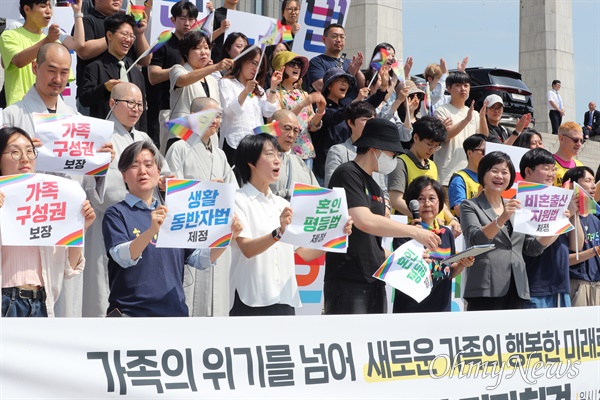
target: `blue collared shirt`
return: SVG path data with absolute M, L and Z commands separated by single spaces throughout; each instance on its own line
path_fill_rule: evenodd
M 114 261 L 119 264 L 122 268 L 128 268 L 137 264 L 142 257 L 141 254 L 135 261 L 131 257 L 130 248 L 131 240 L 117 245 L 108 250 Z M 186 260 L 186 264 L 198 269 L 203 270 L 216 265 L 210 259 L 210 249 L 206 248 L 196 249 Z M 153 198 L 153 202 L 149 205 L 139 198 L 131 193 L 127 193 L 124 200 L 131 208 L 135 207 L 140 209 L 153 211 L 157 208 L 159 204 L 158 200 Z

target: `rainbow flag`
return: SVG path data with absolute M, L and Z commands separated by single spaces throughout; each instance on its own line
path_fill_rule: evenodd
M 258 43 L 264 45 L 270 46 L 271 45 L 276 45 L 280 43 L 290 41 L 294 39 L 291 32 L 291 27 L 284 25 L 279 21 L 275 22 L 275 20 L 264 35 L 259 36 Z
M 584 215 L 589 214 L 596 214 L 600 213 L 600 208 L 598 204 L 590 194 L 585 191 L 578 183 L 574 182 L 575 195 L 579 195 L 579 213 Z
M 190 30 L 197 30 L 202 32 L 206 34 L 209 39 L 211 39 L 213 33 L 214 17 L 214 12 L 212 12 L 202 19 L 197 21 L 191 26 Z
M 128 14 L 132 15 L 137 23 L 139 23 L 144 17 L 145 10 L 145 6 L 143 5 L 136 5 L 130 2 L 129 5 L 129 9 Z
M 177 118 L 166 122 L 167 127 L 172 134 L 184 140 L 188 140 L 193 133 L 188 120 L 188 116 L 182 116 L 184 117 Z
M 403 63 L 400 61 L 395 61 L 391 66 L 391 68 L 394 73 L 398 78 L 399 83 L 400 82 L 405 82 L 405 78 L 404 69 Z
M 212 109 L 208 110 L 204 110 L 187 116 L 188 121 L 188 125 L 192 131 L 196 133 L 199 137 L 203 137 L 205 133 L 222 111 L 221 109 Z
M 279 127 L 279 121 L 275 121 L 273 122 L 265 125 L 259 126 L 253 129 L 253 133 L 256 134 L 266 133 L 271 135 L 277 137 L 281 135 L 281 131 Z
M 173 34 L 171 30 L 165 30 L 159 34 L 153 46 L 151 47 L 149 52 L 152 53 L 156 52 L 159 49 L 171 38 Z
M 381 48 L 378 54 L 376 54 L 374 58 L 372 60 L 370 66 L 374 69 L 378 71 L 381 69 L 381 68 L 386 62 L 389 57 L 389 53 L 386 48 Z

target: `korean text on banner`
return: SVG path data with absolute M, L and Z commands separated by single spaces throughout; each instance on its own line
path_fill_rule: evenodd
M 195 180 L 167 179 L 166 202 L 168 209 L 167 216 L 158 233 L 157 247 L 182 248 L 214 248 L 227 247 L 232 239 L 231 226 L 233 215 L 235 192 L 235 186 L 231 184 L 212 182 L 202 182 Z
M 304 0 L 301 2 L 299 22 L 301 27 L 295 36 L 292 51 L 310 59 L 318 55 L 325 53 L 325 47 L 322 41 L 322 37 L 325 26 L 334 23 L 345 25 L 352 0 Z
M 290 203 L 293 212 L 292 223 L 287 226 L 280 241 L 303 247 L 318 249 L 333 252 L 345 253 L 347 249 L 347 236 L 344 232 L 344 228 L 348 220 L 348 213 L 345 192 L 342 188 L 327 189 L 304 184 L 295 183 Z
M 514 231 L 537 236 L 552 236 L 568 232 L 575 228 L 564 215 L 574 191 L 541 184 L 526 182 L 518 182 L 516 198 L 521 201 L 521 209 L 516 212 L 515 216 Z
M 5 175 L 0 178 L 0 189 L 5 195 L 4 205 L 0 209 L 0 227 L 2 235 L 2 245 L 15 246 L 60 246 L 83 247 L 84 218 L 81 212 L 83 202 L 86 194 L 76 181 L 52 175 L 40 174 Z
M 398 248 L 390 255 L 372 276 L 387 283 L 408 295 L 420 303 L 425 298 L 431 293 L 432 284 L 429 264 L 422 258 L 424 247 L 413 239 Z
M 106 174 L 111 160 L 111 154 L 107 152 L 97 152 L 105 143 L 109 142 L 113 134 L 114 126 L 113 122 L 85 116 L 61 114 L 50 114 L 34 113 L 35 135 L 42 141 L 43 146 L 37 148 L 39 153 L 35 168 L 42 171 L 101 176 Z

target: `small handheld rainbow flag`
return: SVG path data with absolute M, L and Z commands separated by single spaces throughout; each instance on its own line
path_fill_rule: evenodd
M 399 83 L 400 82 L 405 82 L 405 78 L 404 67 L 402 61 L 395 61 L 391 66 L 391 68 L 394 73 L 398 78 Z
M 381 68 L 386 62 L 389 57 L 389 53 L 387 49 L 383 48 L 381 48 L 378 54 L 376 54 L 374 58 L 372 60 L 370 66 L 374 69 L 378 71 L 381 69 Z
M 190 30 L 195 31 L 200 31 L 206 34 L 209 39 L 211 38 L 213 33 L 214 17 L 214 12 L 212 12 L 202 19 L 197 21 L 191 26 Z
M 291 27 L 284 25 L 279 21 L 272 23 L 267 31 L 264 35 L 259 36 L 258 43 L 269 46 L 272 45 L 276 45 L 280 43 L 290 41 L 294 39 L 291 32 Z
M 197 134 L 199 137 L 203 137 L 208 128 L 212 125 L 215 120 L 221 113 L 222 109 L 211 109 L 209 110 L 205 110 L 192 114 L 188 115 L 188 120 L 189 126 L 193 132 Z
M 133 4 L 130 0 L 129 5 L 129 9 L 128 14 L 132 15 L 134 18 L 137 25 L 144 17 L 145 9 L 145 5 L 139 5 Z
M 451 256 L 451 248 L 440 248 L 440 247 L 435 251 L 433 251 L 429 252 L 429 256 L 436 259 L 445 259 Z
M 188 140 L 193 133 L 188 120 L 188 115 L 181 117 L 165 122 L 170 132 L 174 135 L 184 140 Z
M 596 214 L 600 213 L 600 207 L 591 195 L 584 190 L 580 185 L 573 181 L 575 193 L 579 195 L 579 213 L 584 215 L 591 214 Z
M 273 121 L 273 122 L 265 125 L 259 126 L 253 129 L 253 133 L 256 134 L 266 133 L 271 135 L 277 137 L 281 135 L 281 131 L 279 125 L 279 121 Z
M 138 59 L 128 68 L 127 73 L 143 58 L 152 53 L 156 52 L 160 48 L 171 38 L 173 34 L 171 30 L 165 30 L 159 34 L 153 45 L 152 45 L 138 57 Z

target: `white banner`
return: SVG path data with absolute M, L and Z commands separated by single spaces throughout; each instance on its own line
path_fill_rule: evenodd
M 323 250 L 333 252 L 345 253 L 347 249 L 347 236 L 344 232 L 344 228 L 349 219 L 345 191 L 341 188 L 328 189 L 295 182 L 290 204 L 293 211 L 292 222 L 287 227 L 280 241 L 298 246 Z
M 309 60 L 315 56 L 325 53 L 325 47 L 322 41 L 322 36 L 325 26 L 334 23 L 345 25 L 352 0 L 302 0 L 299 21 L 301 27 L 295 36 L 292 51 L 300 55 L 307 57 Z
M 248 38 L 249 44 L 253 44 L 258 41 L 259 37 L 265 35 L 269 30 L 274 22 L 277 23 L 276 19 L 256 14 L 255 14 L 232 10 L 228 10 L 227 15 L 227 19 L 230 23 L 230 28 L 225 32 L 224 41 L 230 33 L 237 32 L 243 32 Z
M 214 182 L 202 182 L 194 180 L 167 179 L 166 204 L 168 211 L 166 218 L 159 231 L 156 247 L 181 248 L 206 248 L 225 247 L 229 246 L 231 237 L 231 224 L 233 217 L 233 210 L 235 202 L 235 186 L 231 184 Z
M 4 205 L 0 209 L 0 226 L 2 234 L 2 244 L 13 246 L 62 246 L 83 247 L 83 239 L 84 218 L 81 212 L 82 204 L 85 199 L 85 193 L 78 182 L 57 176 L 41 174 L 21 174 L 4 176 L 0 177 L 0 189 L 5 195 Z
M 345 399 L 595 399 L 600 389 L 600 307 L 580 307 L 574 308 L 481 312 L 336 316 L 219 318 L 109 318 L 3 319 L 0 341 L 2 379 L 0 397 L 8 399 L 93 399 L 104 398 L 167 399 L 301 399 L 312 398 Z
M 537 236 L 552 236 L 568 232 L 575 228 L 564 215 L 574 191 L 541 184 L 526 182 L 518 182 L 516 198 L 521 201 L 521 209 L 516 211 L 515 218 L 514 231 Z
M 44 145 L 38 148 L 38 158 L 36 162 L 36 169 L 42 171 L 101 176 L 106 174 L 111 160 L 111 154 L 107 152 L 98 152 L 104 144 L 110 141 L 114 130 L 114 122 L 80 115 L 52 114 L 34 113 L 35 133 Z
M 432 285 L 430 267 L 423 257 L 424 246 L 414 240 L 410 240 L 398 248 L 390 255 L 372 276 L 387 283 L 393 287 L 401 291 L 419 302 L 426 298 L 431 292 Z

